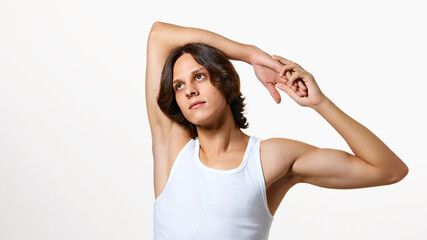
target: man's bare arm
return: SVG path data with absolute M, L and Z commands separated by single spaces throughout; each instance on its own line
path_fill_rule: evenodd
M 297 64 L 284 58 L 277 56 L 272 57 L 284 64 L 279 75 L 286 76 L 286 84 L 278 83 L 276 86 L 287 93 L 291 98 L 301 106 L 310 107 L 316 111 L 342 136 L 352 150 L 354 155 L 341 150 L 314 147 L 304 143 L 296 142 L 293 148 L 298 153 L 289 171 L 289 173 L 297 177 L 303 182 L 311 183 L 315 185 L 332 188 L 358 188 L 382 185 L 394 183 L 399 181 L 407 175 L 409 170 L 405 163 L 373 133 L 361 124 L 346 114 L 340 109 L 327 97 L 322 93 L 313 76 Z M 301 94 L 300 85 L 308 89 L 307 95 Z

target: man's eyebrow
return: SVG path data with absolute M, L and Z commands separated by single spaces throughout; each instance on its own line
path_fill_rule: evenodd
M 192 75 L 193 75 L 200 71 L 206 69 L 203 67 L 199 67 L 201 68 L 198 68 L 192 71 L 191 74 Z M 173 81 L 173 85 L 175 82 L 182 81 L 180 79 L 176 79 L 174 80 Z

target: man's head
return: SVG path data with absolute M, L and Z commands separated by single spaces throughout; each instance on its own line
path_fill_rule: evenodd
M 228 57 L 220 50 L 204 44 L 198 43 L 191 43 L 176 48 L 171 51 L 163 69 L 161 80 L 160 89 L 157 102 L 161 110 L 169 117 L 189 130 L 192 138 L 197 137 L 197 131 L 195 125 L 207 123 L 207 119 L 221 117 L 214 114 L 219 114 L 223 113 L 224 108 L 230 108 L 237 128 L 247 128 L 248 124 L 246 119 L 243 114 L 245 104 L 243 103 L 244 99 L 240 91 L 240 82 L 239 77 Z M 203 104 L 190 109 L 190 105 L 198 101 L 204 102 Z

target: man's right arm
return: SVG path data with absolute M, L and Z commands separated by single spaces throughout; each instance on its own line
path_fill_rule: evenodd
M 145 89 L 146 102 L 150 126 L 152 134 L 160 133 L 163 131 L 168 132 L 172 122 L 160 109 L 157 104 L 157 96 L 159 91 L 161 75 L 163 67 L 170 52 L 173 48 L 193 42 L 200 42 L 217 48 L 224 52 L 230 59 L 243 61 L 249 63 L 252 52 L 256 50 L 254 46 L 243 44 L 233 41 L 211 31 L 195 28 L 186 27 L 160 22 L 155 22 L 152 27 L 150 33 L 147 46 L 147 59 Z

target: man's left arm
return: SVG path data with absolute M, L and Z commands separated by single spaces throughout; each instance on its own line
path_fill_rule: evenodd
M 394 183 L 399 181 L 407 175 L 409 170 L 406 164 L 374 134 L 361 124 L 346 114 L 340 109 L 327 97 L 323 94 L 315 81 L 313 76 L 297 64 L 278 56 L 272 56 L 283 64 L 283 68 L 280 74 L 287 83 L 279 83 L 275 86 L 284 91 L 295 101 L 300 105 L 311 107 L 323 117 L 344 139 L 355 155 L 340 150 L 323 148 L 314 148 L 310 151 L 302 152 L 295 160 L 290 170 L 293 175 L 300 176 L 301 181 L 311 183 L 320 186 L 332 188 L 357 188 L 382 185 Z M 302 94 L 299 86 L 303 86 L 307 94 Z

